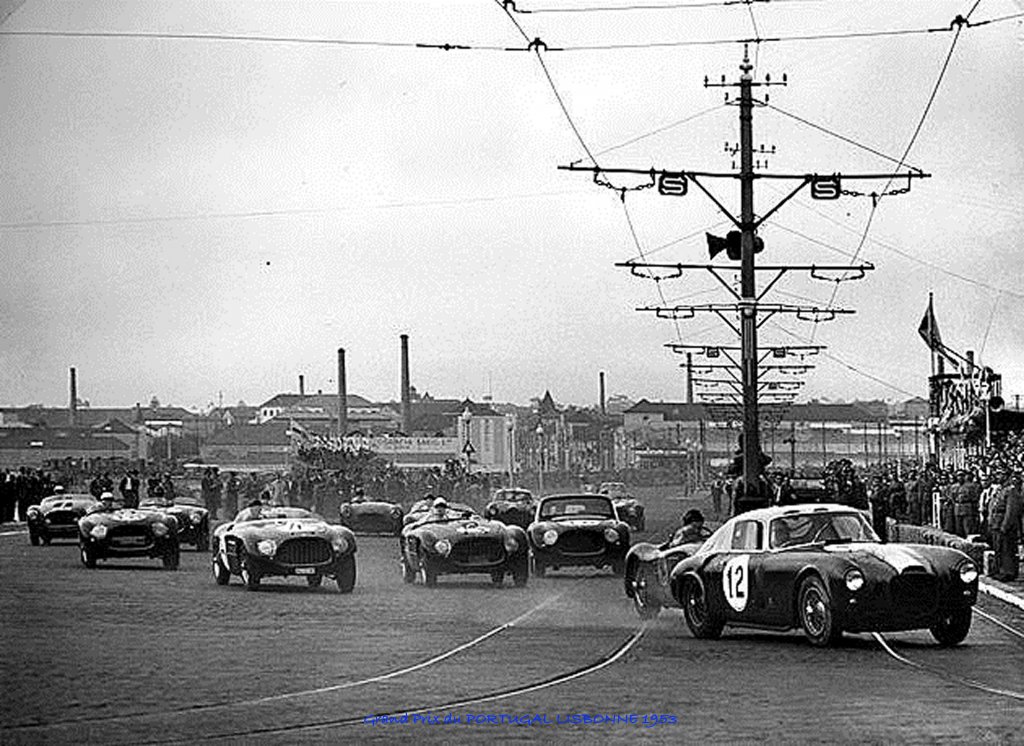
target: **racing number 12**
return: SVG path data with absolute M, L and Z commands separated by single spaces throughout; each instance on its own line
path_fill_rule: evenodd
M 729 605 L 737 612 L 742 612 L 746 607 L 748 600 L 749 564 L 750 555 L 740 555 L 729 560 L 724 566 L 722 580 L 724 594 Z
M 728 595 L 732 598 L 738 600 L 743 599 L 745 595 L 746 584 L 745 579 L 745 567 L 737 563 L 727 569 L 729 588 Z

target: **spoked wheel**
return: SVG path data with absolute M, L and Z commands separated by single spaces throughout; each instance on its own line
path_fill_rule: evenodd
M 437 583 L 437 572 L 425 558 L 421 558 L 418 573 L 420 579 L 423 584 L 428 587 L 435 587 Z
M 348 555 L 339 560 L 336 572 L 336 582 L 341 593 L 351 593 L 354 587 L 356 580 L 356 564 L 354 555 Z
M 210 542 L 209 531 L 206 529 L 202 529 L 197 535 L 195 543 L 195 548 L 197 552 L 205 552 L 210 551 Z
M 966 607 L 952 612 L 949 616 L 930 628 L 932 635 L 941 646 L 947 647 L 956 645 L 963 641 L 969 632 L 972 620 L 972 607 Z
M 411 567 L 403 557 L 401 564 L 403 579 L 404 583 L 410 584 L 414 582 L 417 574 L 415 569 Z
M 689 580 L 684 585 L 682 595 L 684 617 L 691 632 L 698 639 L 716 639 L 721 636 L 724 625 L 724 621 L 712 612 L 709 606 L 703 585 L 694 580 Z
M 85 567 L 92 569 L 96 568 L 97 564 L 96 552 L 87 544 L 83 543 L 80 546 L 80 555 L 82 563 Z
M 532 572 L 533 576 L 539 578 L 544 578 L 546 573 L 546 565 L 535 556 L 531 556 Z
M 805 579 L 801 585 L 798 597 L 798 610 L 800 621 L 806 636 L 813 645 L 821 647 L 833 645 L 841 638 L 842 634 L 834 619 L 830 599 L 826 588 L 821 580 L 814 575 Z
M 38 546 L 40 543 L 40 538 L 38 534 L 32 531 L 29 531 L 29 537 L 31 546 Z
M 253 591 L 258 590 L 261 578 L 259 573 L 255 566 L 255 564 L 248 555 L 243 555 L 240 562 L 241 572 L 241 578 L 247 589 Z
M 649 567 L 642 565 L 637 568 L 636 573 L 632 580 L 632 595 L 634 608 L 641 620 L 650 620 L 656 618 L 660 612 L 662 606 L 651 597 L 649 585 L 654 582 Z
M 528 558 L 523 557 L 521 562 L 518 563 L 513 569 L 512 574 L 515 587 L 522 587 L 527 586 L 529 574 L 529 565 Z
M 218 555 L 214 554 L 212 561 L 212 574 L 217 585 L 227 585 L 230 580 L 230 572 L 223 564 L 220 560 Z

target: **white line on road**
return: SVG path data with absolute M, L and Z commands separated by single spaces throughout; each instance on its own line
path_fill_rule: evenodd
M 995 586 L 989 584 L 979 580 L 979 590 L 988 594 L 1000 600 L 1010 604 L 1020 609 L 1024 610 L 1024 600 Z

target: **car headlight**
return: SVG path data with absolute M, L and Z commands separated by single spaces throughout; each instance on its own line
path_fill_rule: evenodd
M 447 557 L 451 553 L 452 547 L 450 542 L 446 539 L 441 539 L 434 543 L 434 549 L 437 554 L 443 557 Z
M 620 539 L 620 535 L 615 529 L 611 528 L 606 528 L 604 532 L 604 537 L 608 543 L 617 543 Z
M 348 549 L 348 543 L 344 536 L 339 534 L 332 539 L 332 544 L 336 552 L 343 555 Z
M 163 523 L 156 522 L 152 524 L 151 528 L 154 536 L 161 538 L 168 536 L 168 526 Z
M 553 545 L 557 542 L 558 536 L 558 532 L 553 529 L 549 529 L 544 532 L 542 539 L 544 544 L 549 546 Z
M 507 534 L 504 539 L 504 546 L 506 550 L 510 555 L 514 553 L 519 549 L 519 545 L 515 537 L 510 534 Z
M 968 584 L 975 582 L 978 578 L 978 572 L 976 566 L 971 562 L 964 562 L 958 569 L 960 579 L 963 583 Z
M 262 554 L 268 556 L 272 556 L 275 554 L 277 547 L 277 543 L 271 539 L 265 539 L 258 542 L 256 545 L 257 550 Z
M 847 572 L 844 577 L 845 584 L 848 590 L 854 593 L 864 586 L 865 579 L 863 574 L 859 569 L 855 568 Z
M 107 528 L 104 524 L 99 524 L 90 529 L 90 535 L 96 539 L 104 539 L 107 533 Z

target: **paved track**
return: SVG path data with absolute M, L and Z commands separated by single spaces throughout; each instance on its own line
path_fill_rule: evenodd
M 0 539 L 0 743 L 166 743 L 203 741 L 245 743 L 558 741 L 563 742 L 921 742 L 954 741 L 1024 742 L 1024 612 L 984 597 L 979 607 L 1005 627 L 978 615 L 966 644 L 951 650 L 936 648 L 927 632 L 885 635 L 895 657 L 869 635 L 849 636 L 837 650 L 814 649 L 800 636 L 728 631 L 717 643 L 692 639 L 678 611 L 668 611 L 642 628 L 622 592 L 621 581 L 606 573 L 562 573 L 519 588 L 493 588 L 486 577 L 442 578 L 436 590 L 401 583 L 394 538 L 360 537 L 357 586 L 353 595 L 340 595 L 332 585 L 311 591 L 296 580 L 267 580 L 259 592 L 213 584 L 206 555 L 185 550 L 179 572 L 163 571 L 155 560 L 107 562 L 93 572 L 81 567 L 74 543 L 30 548 L 25 534 Z M 364 715 L 415 713 L 462 718 L 459 724 L 364 724 Z M 551 725 L 465 723 L 468 715 L 547 715 Z M 637 724 L 554 724 L 555 719 L 578 714 L 638 715 Z M 660 533 L 683 504 L 650 498 L 648 523 Z M 643 715 L 673 715 L 676 721 L 645 728 Z

